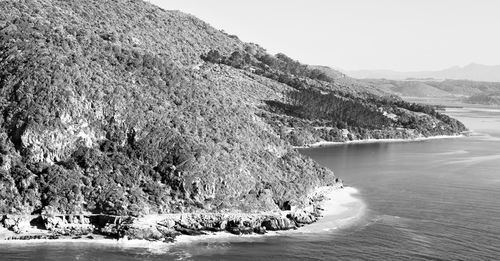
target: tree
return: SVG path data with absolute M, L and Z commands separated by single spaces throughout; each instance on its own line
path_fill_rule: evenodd
M 201 58 L 202 59 L 207 62 L 216 63 L 221 63 L 223 58 L 219 52 L 220 51 L 214 50 L 210 50 L 206 55 L 202 55 Z
M 227 63 L 231 66 L 239 69 L 243 68 L 245 64 L 244 56 L 238 51 L 234 51 L 229 58 Z

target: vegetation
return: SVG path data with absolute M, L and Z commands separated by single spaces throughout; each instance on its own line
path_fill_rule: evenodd
M 324 94 L 319 91 L 312 89 L 306 89 L 301 91 L 290 92 L 288 96 L 291 104 L 295 106 L 298 115 L 303 118 L 310 119 L 322 119 L 331 121 L 333 126 L 356 126 L 364 128 L 382 128 L 391 124 L 391 121 L 380 112 L 375 105 L 363 101 L 363 99 L 351 99 L 340 96 L 334 93 L 328 93 Z
M 324 73 L 317 69 L 312 69 L 290 58 L 285 55 L 280 53 L 275 56 L 272 56 L 266 53 L 259 53 L 252 55 L 246 51 L 234 51 L 228 56 L 223 56 L 216 50 L 210 50 L 206 55 L 202 55 L 201 58 L 205 61 L 213 63 L 218 63 L 228 65 L 238 69 L 248 69 L 257 74 L 265 77 L 288 85 L 294 88 L 299 89 L 305 88 L 307 84 L 303 78 L 307 78 L 312 79 L 329 82 L 333 82 L 333 79 L 329 77 Z
M 477 95 L 473 95 L 465 99 L 465 102 L 475 104 L 495 105 L 496 105 L 500 104 L 500 94 L 475 94 Z
M 302 204 L 308 191 L 319 185 L 335 183 L 334 174 L 288 148 L 267 126 L 254 119 L 253 109 L 242 105 L 241 98 L 247 95 L 231 89 L 229 85 L 220 85 L 229 78 L 203 78 L 199 72 L 186 70 L 184 66 L 198 63 L 199 55 L 206 46 L 215 46 L 223 51 L 242 43 L 189 16 L 175 12 L 167 12 L 141 1 L 132 1 L 127 5 L 118 2 L 98 1 L 93 2 L 53 1 L 54 7 L 46 6 L 46 1 L 27 1 L 2 2 L 0 16 L 0 112 L 0 213 L 38 213 L 42 212 L 73 213 L 86 212 L 125 215 L 195 211 L 254 211 L 278 209 L 291 202 Z M 138 15 L 160 25 L 154 28 L 148 22 L 136 31 L 128 27 Z M 244 57 L 235 54 L 230 56 L 230 63 L 237 68 Z M 173 30 L 164 24 L 184 24 L 184 28 Z M 195 38 L 185 35 L 184 30 L 196 31 Z M 157 31 L 164 28 L 169 35 L 158 35 Z M 118 18 L 115 10 L 120 10 L 124 16 Z
M 464 126 L 424 107 L 360 92 L 282 54 L 271 56 L 255 44 L 245 44 L 193 17 L 179 12 L 166 11 L 141 1 L 67 1 L 21 0 L 0 2 L 0 213 L 98 213 L 133 216 L 156 213 L 238 211 L 246 212 L 285 209 L 293 205 L 308 204 L 306 194 L 318 186 L 334 184 L 337 180 L 331 171 L 323 168 L 292 149 L 290 145 L 305 144 L 323 140 L 337 140 L 410 136 L 409 132 L 396 130 L 398 126 L 417 129 L 417 134 L 429 135 L 459 132 Z
M 292 144 L 298 146 L 313 143 L 319 140 L 334 141 L 341 141 L 357 139 L 402 138 L 436 135 L 449 135 L 467 130 L 463 124 L 445 115 L 438 112 L 434 106 L 406 102 L 397 96 L 380 96 L 372 93 L 347 91 L 338 89 L 334 80 L 318 69 L 313 69 L 289 58 L 282 54 L 274 56 L 257 52 L 252 55 L 248 52 L 241 54 L 238 50 L 226 57 L 213 50 L 201 57 L 207 62 L 223 64 L 239 69 L 247 70 L 258 75 L 286 84 L 294 89 L 285 93 L 285 99 L 281 101 L 267 100 L 266 105 L 263 109 L 269 112 L 260 114 L 278 133 Z M 284 117 L 283 114 L 294 118 Z

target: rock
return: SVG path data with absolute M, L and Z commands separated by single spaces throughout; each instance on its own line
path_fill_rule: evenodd
M 171 243 L 175 242 L 175 238 L 166 237 L 163 241 L 165 243 Z
M 201 220 L 197 219 L 190 215 L 182 215 L 180 219 L 177 223 L 180 227 L 186 228 L 192 230 L 199 230 L 203 228 L 203 226 L 199 223 L 200 221 Z
M 317 217 L 312 214 L 314 213 L 309 213 L 305 211 L 297 211 L 287 215 L 287 218 L 294 221 L 299 224 L 310 224 L 316 221 L 317 219 Z
M 141 226 L 135 225 L 131 224 L 133 225 L 128 225 L 124 226 L 121 228 L 119 233 L 118 233 L 120 238 L 123 237 L 127 237 L 130 239 L 136 239 L 155 240 L 159 240 L 165 237 L 164 236 L 159 230 L 158 230 L 156 226 Z
M 46 216 L 44 220 L 45 221 L 44 226 L 45 224 L 46 229 L 51 230 L 56 229 L 54 228 L 59 228 L 64 226 L 64 222 L 61 218 L 53 216 Z
M 259 234 L 266 234 L 267 232 L 265 227 L 259 226 L 260 227 L 256 227 L 253 229 L 254 233 Z
M 217 231 L 222 231 L 227 229 L 228 224 L 227 220 L 221 220 L 223 221 L 219 222 L 218 226 L 216 228 L 219 230 Z
M 269 217 L 269 218 L 265 220 L 262 222 L 262 226 L 269 230 L 275 231 L 280 230 L 284 230 L 295 229 L 296 227 L 295 223 L 289 219 L 285 217 Z
M 18 234 L 23 233 L 28 231 L 31 226 L 30 224 L 30 220 L 26 217 L 22 216 L 10 215 L 5 215 L 3 218 L 3 225 L 5 228 L 10 230 Z
M 206 235 L 206 233 L 202 231 L 186 228 L 178 226 L 177 227 L 176 225 L 175 230 L 183 234 L 192 236 L 201 235 Z
M 231 227 L 227 229 L 228 232 L 237 235 L 245 235 L 252 234 L 254 230 L 253 228 L 249 227 Z
M 162 226 L 157 226 L 157 230 L 162 234 L 164 238 L 171 238 L 173 239 L 178 236 L 182 234 L 181 233 L 172 228 L 166 228 Z
M 163 227 L 169 228 L 173 228 L 176 224 L 174 220 L 170 219 L 166 219 L 157 223 L 159 224 L 157 225 L 165 226 Z
M 17 221 L 11 216 L 9 216 L 5 215 L 3 219 L 3 226 L 8 229 L 12 229 L 12 227 L 14 227 L 17 223 Z
M 119 230 L 117 226 L 113 224 L 107 224 L 107 225 L 99 229 L 99 231 L 101 234 L 115 238 L 120 238 L 120 235 Z

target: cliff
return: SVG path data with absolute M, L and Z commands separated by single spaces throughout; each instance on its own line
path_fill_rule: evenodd
M 228 35 L 189 15 L 174 11 L 166 11 L 145 2 L 136 0 L 103 1 L 22 0 L 0 1 L 0 213 L 20 215 L 39 214 L 45 217 L 65 215 L 103 215 L 135 217 L 154 214 L 197 213 L 256 213 L 311 206 L 312 202 L 306 195 L 319 186 L 336 184 L 340 181 L 331 172 L 295 151 L 292 147 L 300 137 L 312 133 L 306 143 L 329 139 L 317 133 L 325 127 L 331 137 L 343 137 L 338 130 L 390 132 L 399 128 L 415 129 L 427 135 L 458 132 L 464 129 L 463 125 L 426 107 L 412 107 L 399 99 L 391 100 L 344 82 L 337 82 L 320 71 L 307 67 L 283 55 L 271 56 L 257 45 L 240 42 L 237 37 Z M 326 99 L 340 101 L 324 109 L 317 103 Z M 409 115 L 413 116 L 406 122 L 401 119 Z M 336 113 L 340 108 L 347 113 Z M 312 111 L 310 105 L 319 106 Z

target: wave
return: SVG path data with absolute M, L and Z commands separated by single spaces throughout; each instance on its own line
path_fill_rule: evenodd
M 447 160 L 446 164 L 466 164 L 470 165 L 479 163 L 487 161 L 498 160 L 500 159 L 500 154 L 496 155 L 491 155 L 483 156 L 471 157 L 458 160 L 448 161 Z
M 469 152 L 465 150 L 456 150 L 454 151 L 445 152 L 437 153 L 433 153 L 433 155 L 447 156 L 448 155 L 457 155 L 468 154 Z

